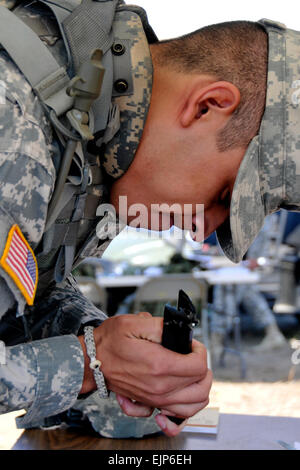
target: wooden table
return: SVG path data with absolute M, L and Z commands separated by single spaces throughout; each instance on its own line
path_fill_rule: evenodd
M 12 447 L 13 450 L 101 450 L 109 451 L 116 450 L 170 450 L 175 451 L 198 450 L 283 450 L 277 441 L 281 440 L 292 444 L 300 439 L 300 418 L 277 417 L 230 414 L 220 414 L 219 431 L 217 436 L 183 432 L 179 435 L 172 438 L 159 434 L 139 439 L 115 439 L 101 438 L 98 434 L 67 429 L 61 429 L 49 431 L 37 430 L 25 430 Z

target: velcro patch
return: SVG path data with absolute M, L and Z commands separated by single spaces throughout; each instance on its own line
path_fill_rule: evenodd
M 13 280 L 22 293 L 29 305 L 33 305 L 38 281 L 38 271 L 37 262 L 33 251 L 21 231 L 17 224 L 16 224 L 11 227 L 0 263 L 1 266 Z

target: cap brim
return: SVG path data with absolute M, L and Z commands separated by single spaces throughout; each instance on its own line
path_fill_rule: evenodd
M 265 211 L 263 201 L 261 195 L 261 190 L 259 178 L 259 138 L 257 135 L 251 142 L 242 161 L 237 175 L 232 194 L 230 209 L 230 215 L 226 221 L 217 229 L 217 237 L 222 249 L 227 257 L 232 261 L 236 263 L 240 262 L 262 227 L 265 216 Z

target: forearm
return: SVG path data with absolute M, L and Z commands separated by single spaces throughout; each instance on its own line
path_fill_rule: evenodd
M 90 360 L 88 356 L 83 334 L 82 335 L 78 337 L 78 339 L 82 348 L 83 355 L 84 359 L 84 370 L 82 386 L 79 394 L 83 394 L 88 393 L 93 391 L 97 388 L 92 369 L 89 366 Z

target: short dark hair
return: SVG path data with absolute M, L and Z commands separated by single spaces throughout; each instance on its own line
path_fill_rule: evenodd
M 218 151 L 225 151 L 234 147 L 247 147 L 252 139 L 258 132 L 265 105 L 267 72 L 267 34 L 262 26 L 258 23 L 243 21 L 234 21 L 208 26 L 178 38 L 158 42 L 153 47 L 153 58 L 154 64 L 164 67 L 170 67 L 179 73 L 206 74 L 213 75 L 216 79 L 232 82 L 241 92 L 241 101 L 228 123 L 220 132 L 217 139 Z

